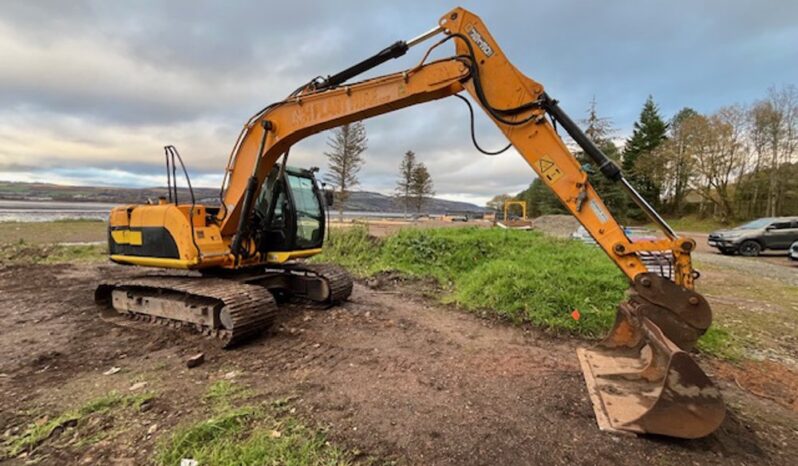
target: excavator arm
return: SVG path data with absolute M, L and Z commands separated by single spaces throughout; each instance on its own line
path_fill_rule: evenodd
M 217 217 L 222 236 L 230 242 L 231 255 L 245 263 L 253 254 L 248 232 L 253 201 L 266 176 L 281 157 L 287 158 L 290 147 L 307 136 L 334 127 L 466 91 L 509 140 L 511 144 L 633 284 L 629 300 L 620 305 L 615 325 L 608 336 L 597 348 L 578 352 L 600 427 L 607 430 L 619 430 L 693 438 L 707 435 L 716 429 L 724 417 L 723 403 L 718 391 L 688 354 L 711 323 L 711 311 L 705 299 L 693 290 L 696 274 L 689 259 L 696 242 L 678 236 L 626 180 L 618 167 L 599 150 L 537 82 L 521 73 L 511 64 L 478 16 L 458 7 L 442 17 L 436 28 L 408 42 L 397 42 L 376 55 L 336 75 L 311 81 L 287 98 L 260 111 L 245 125 L 230 156 L 223 186 L 223 207 Z M 664 233 L 665 239 L 632 243 L 592 186 L 586 172 L 557 133 L 553 123 L 564 129 L 607 178 L 621 184 L 633 200 Z M 429 50 L 451 40 L 457 52 L 451 58 L 420 64 L 406 71 L 347 85 L 349 79 L 388 60 L 402 55 L 411 47 L 440 34 L 444 37 Z M 668 260 L 667 274 L 650 272 L 644 259 L 649 256 Z

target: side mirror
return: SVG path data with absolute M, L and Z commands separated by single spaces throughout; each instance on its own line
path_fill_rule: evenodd
M 324 196 L 325 202 L 326 207 L 332 207 L 334 203 L 334 191 L 325 189 L 323 192 L 324 192 Z
M 774 225 L 770 225 L 765 228 L 765 231 L 771 231 L 776 229 L 776 226 Z

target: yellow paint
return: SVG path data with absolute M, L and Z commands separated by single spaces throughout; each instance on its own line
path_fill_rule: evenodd
M 291 259 L 309 257 L 318 254 L 322 252 L 322 248 L 317 248 L 315 249 L 311 249 L 295 251 L 289 251 L 271 252 L 267 253 L 267 261 L 271 263 L 282 263 L 286 262 Z
M 527 205 L 526 201 L 512 200 L 505 200 L 504 205 L 504 221 L 506 222 L 508 221 L 509 207 L 513 205 L 517 205 L 521 207 L 522 211 L 522 220 L 527 221 Z
M 188 260 L 150 257 L 122 255 L 111 255 L 110 259 L 114 262 L 134 265 L 150 267 L 172 268 L 179 269 L 187 269 L 197 264 L 197 259 Z
M 558 180 L 563 176 L 562 172 L 551 158 L 545 155 L 539 159 L 536 164 L 543 179 L 547 181 L 550 185 Z
M 142 246 L 142 231 L 132 231 L 124 229 L 119 229 L 117 230 L 112 230 L 111 235 L 114 241 L 118 244 L 129 244 L 135 246 Z

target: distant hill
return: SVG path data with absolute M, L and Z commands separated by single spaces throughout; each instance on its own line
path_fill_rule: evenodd
M 346 210 L 351 211 L 399 213 L 404 211 L 404 208 L 396 198 L 373 192 L 361 191 L 356 192 L 352 192 L 346 206 Z M 424 205 L 424 212 L 435 214 L 454 213 L 483 213 L 485 209 L 476 205 L 469 203 L 432 198 Z
M 0 199 L 75 202 L 99 202 L 119 204 L 132 203 L 144 203 L 149 199 L 154 200 L 161 196 L 166 196 L 167 192 L 166 187 L 144 188 L 140 189 L 103 187 L 70 186 L 42 183 L 25 183 L 0 181 Z M 359 191 L 352 193 L 346 207 L 346 211 L 401 213 L 404 209 L 395 198 L 374 192 Z M 432 214 L 455 213 L 483 213 L 485 208 L 469 203 L 432 198 L 425 206 L 424 211 Z M 219 190 L 215 188 L 195 188 L 194 192 L 198 202 L 211 205 L 219 203 Z M 178 198 L 182 200 L 190 200 L 188 190 L 181 188 L 178 192 Z
M 163 187 L 136 189 L 132 188 L 97 187 L 87 186 L 71 186 L 43 183 L 28 183 L 0 181 L 0 199 L 23 200 L 78 202 L 102 202 L 123 204 L 128 203 L 144 203 L 149 199 L 156 200 L 159 196 L 167 196 L 167 189 Z M 210 203 L 214 202 L 218 204 L 219 190 L 208 188 L 195 188 L 194 192 L 198 202 Z M 190 200 L 188 189 L 179 188 L 178 193 L 178 199 Z

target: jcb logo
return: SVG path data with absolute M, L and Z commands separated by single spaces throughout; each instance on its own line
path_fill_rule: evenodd
M 469 27 L 467 32 L 469 36 L 477 45 L 486 57 L 492 56 L 494 52 L 490 45 L 482 36 L 473 25 L 469 26 Z

